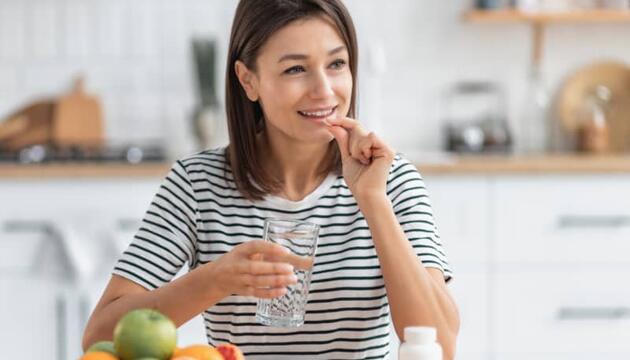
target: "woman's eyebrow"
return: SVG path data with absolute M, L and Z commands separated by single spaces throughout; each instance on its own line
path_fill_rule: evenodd
M 308 58 L 308 55 L 300 54 L 286 54 L 281 57 L 278 62 L 280 63 L 281 62 L 289 60 L 304 60 Z M 329 51 L 328 54 L 330 56 L 340 52 L 346 49 L 346 48 L 347 47 L 344 45 L 337 47 Z

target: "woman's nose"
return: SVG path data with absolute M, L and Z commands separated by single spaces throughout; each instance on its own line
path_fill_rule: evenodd
M 321 98 L 326 98 L 334 95 L 331 78 L 323 71 L 317 72 L 312 81 L 313 81 L 311 92 L 311 96 L 318 99 Z

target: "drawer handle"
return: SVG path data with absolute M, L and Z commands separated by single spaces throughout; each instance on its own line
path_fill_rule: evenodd
M 630 226 L 630 216 L 623 215 L 611 216 L 604 215 L 600 216 L 594 215 L 564 215 L 559 217 L 558 223 L 558 227 L 562 229 L 581 228 L 618 228 Z
M 43 233 L 47 235 L 51 235 L 55 233 L 55 228 L 54 224 L 48 221 L 42 220 L 8 220 L 4 222 L 3 231 L 10 233 L 33 232 L 39 232 Z
M 558 320 L 562 321 L 585 320 L 618 320 L 626 318 L 630 318 L 630 308 L 626 307 L 563 307 L 558 310 L 557 315 Z

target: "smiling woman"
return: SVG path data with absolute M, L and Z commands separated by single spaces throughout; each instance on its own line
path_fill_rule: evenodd
M 114 323 L 131 308 L 154 307 L 170 317 L 178 326 L 202 313 L 210 345 L 228 342 L 239 346 L 248 359 L 386 359 L 389 353 L 390 317 L 400 338 L 405 327 L 422 325 L 435 327 L 446 359 L 453 358 L 459 325 L 458 311 L 445 284 L 452 276 L 432 214 L 431 207 L 424 181 L 414 166 L 354 119 L 357 63 L 356 37 L 351 19 L 341 0 L 241 0 L 236 10 L 228 55 L 226 101 L 230 138 L 229 147 L 207 150 L 176 161 L 155 197 L 135 237 L 114 268 L 112 279 L 91 317 L 84 336 L 84 347 L 98 340 L 109 340 Z M 304 323 L 300 328 L 273 328 L 256 323 L 256 299 L 280 298 L 297 282 L 296 267 L 280 246 L 262 241 L 264 219 L 279 218 L 307 221 L 320 226 L 319 242 L 313 265 Z M 191 271 L 179 278 L 172 279 L 187 261 Z
M 284 144 L 269 143 L 270 139 L 309 144 L 315 147 L 309 153 L 322 153 L 327 155 L 324 168 L 317 169 L 322 175 L 332 171 L 341 172 L 341 158 L 330 134 L 323 125 L 322 120 L 339 115 L 354 117 L 356 93 L 352 80 L 356 78 L 358 50 L 354 26 L 346 8 L 329 1 L 244 1 L 239 4 L 232 29 L 226 78 L 226 96 L 230 144 L 228 158 L 232 165 L 234 176 L 241 192 L 253 199 L 261 199 L 264 194 L 276 192 L 282 188 L 282 183 L 267 171 L 268 167 L 255 144 L 265 141 L 270 148 L 287 148 Z

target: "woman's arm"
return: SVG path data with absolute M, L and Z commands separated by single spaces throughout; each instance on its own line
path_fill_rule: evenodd
M 339 147 L 342 159 L 344 178 L 367 221 L 378 256 L 386 287 L 395 328 L 399 338 L 403 340 L 404 328 L 408 326 L 436 326 L 439 341 L 443 347 L 445 359 L 453 359 L 455 351 L 456 339 L 459 328 L 459 315 L 455 304 L 450 296 L 445 284 L 444 277 L 440 270 L 427 269 L 420 262 L 395 215 L 392 204 L 387 195 L 386 188 L 387 180 L 395 155 L 394 151 L 373 133 L 366 132 L 356 120 L 348 118 L 327 119 L 327 124 Z
M 150 291 L 127 279 L 117 275 L 113 275 L 102 297 L 91 315 L 84 333 L 82 345 L 84 350 L 97 341 L 106 340 L 112 340 L 113 330 L 119 319 L 130 310 L 141 308 L 148 308 L 155 309 L 169 317 L 178 327 L 221 300 L 222 296 L 212 279 L 213 264 L 209 263 L 194 270 L 157 289 Z
M 384 192 L 382 195 L 365 196 L 357 199 L 358 204 L 368 223 L 379 260 L 385 283 L 393 321 L 398 337 L 403 340 L 404 328 L 408 326 L 436 326 L 439 341 L 443 348 L 445 360 L 454 358 L 456 339 L 459 328 L 459 317 L 457 308 L 447 289 L 442 272 L 437 269 L 425 268 L 420 262 L 395 215 L 389 199 Z
M 83 338 L 82 346 L 85 350 L 96 341 L 112 339 L 114 327 L 120 318 L 130 310 L 141 308 L 151 308 L 159 311 L 171 319 L 178 327 L 231 294 L 261 298 L 274 298 L 286 294 L 286 287 L 297 282 L 294 272 L 293 260 L 287 249 L 279 245 L 259 240 L 251 240 L 237 246 L 214 262 L 202 265 L 182 276 L 154 290 L 150 291 L 120 276 L 114 275 L 89 320 Z M 263 254 L 267 257 L 279 259 L 275 262 L 255 260 L 258 254 Z

